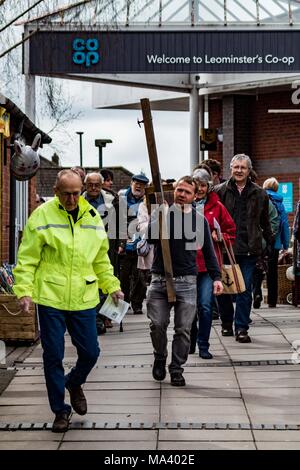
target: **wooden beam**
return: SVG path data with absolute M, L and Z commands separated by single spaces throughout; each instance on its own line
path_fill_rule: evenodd
M 176 294 L 173 279 L 173 272 L 169 241 L 167 236 L 168 232 L 167 227 L 167 215 L 164 209 L 164 197 L 159 166 L 154 132 L 152 120 L 151 109 L 149 100 L 145 98 L 146 99 L 141 99 L 141 106 L 143 115 L 143 119 L 146 138 L 153 184 L 156 197 L 156 202 L 161 205 L 162 209 L 159 215 L 159 231 L 163 260 L 166 282 L 168 301 L 171 303 L 176 301 Z

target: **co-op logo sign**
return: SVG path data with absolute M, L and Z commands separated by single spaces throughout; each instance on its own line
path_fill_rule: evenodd
M 98 49 L 99 51 L 99 43 L 98 39 L 94 38 L 85 39 L 79 38 L 75 38 L 72 43 L 73 49 L 73 63 L 80 65 L 84 65 L 89 68 L 90 66 L 98 63 L 100 59 Z

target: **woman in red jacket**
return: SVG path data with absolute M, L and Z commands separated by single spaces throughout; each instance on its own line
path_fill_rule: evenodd
M 222 247 L 221 242 L 223 238 L 228 242 L 233 243 L 235 238 L 236 225 L 225 207 L 220 201 L 218 196 L 213 190 L 209 173 L 203 169 L 199 169 L 194 172 L 193 176 L 197 181 L 199 185 L 199 190 L 196 196 L 196 203 L 199 208 L 203 206 L 204 210 L 204 214 L 209 224 L 216 255 L 221 269 L 223 261 L 222 256 Z M 198 333 L 197 330 L 197 316 L 192 326 L 191 337 L 191 344 L 190 353 L 195 352 L 196 341 L 199 348 L 199 356 L 204 359 L 210 359 L 213 357 L 209 350 L 209 339 L 212 323 L 212 311 L 214 300 L 212 282 L 206 268 L 202 251 L 198 249 L 197 256 L 198 273 L 197 280 L 198 304 Z

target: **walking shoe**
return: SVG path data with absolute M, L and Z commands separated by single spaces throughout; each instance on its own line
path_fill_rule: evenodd
M 160 381 L 164 380 L 166 376 L 166 359 L 155 359 L 154 362 L 152 370 L 152 375 L 155 380 Z
M 226 324 L 222 325 L 222 329 L 221 332 L 222 336 L 234 336 L 233 329 L 231 325 L 224 325 Z
M 69 420 L 70 414 L 71 412 L 64 411 L 56 414 L 55 419 L 52 426 L 52 432 L 56 433 L 65 432 L 68 430 L 69 426 Z
M 66 386 L 66 387 L 69 392 L 70 396 L 71 404 L 75 412 L 79 414 L 80 415 L 85 415 L 87 412 L 87 404 L 86 399 L 81 386 L 77 386 L 73 387 Z
M 258 309 L 260 308 L 261 304 L 261 299 L 260 295 L 256 295 L 253 302 L 253 308 Z
M 241 343 L 251 343 L 251 339 L 247 332 L 248 331 L 242 330 L 240 331 L 238 331 L 236 335 L 236 341 L 240 342 Z
M 207 350 L 199 350 L 199 357 L 201 357 L 203 359 L 212 359 L 213 357 L 213 355 Z
M 185 386 L 185 380 L 181 372 L 172 372 L 171 374 L 170 372 L 171 381 L 171 385 L 174 386 Z
M 140 309 L 136 310 L 132 313 L 136 315 L 139 314 L 143 314 L 143 311 Z

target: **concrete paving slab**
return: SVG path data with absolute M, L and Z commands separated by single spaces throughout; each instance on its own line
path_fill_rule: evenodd
M 14 390 L 12 390 L 8 387 L 3 393 L 0 398 L 0 405 L 2 404 L 1 402 L 1 398 L 12 399 L 18 399 L 20 398 L 25 399 L 26 397 L 33 398 L 43 399 L 45 398 L 47 399 L 47 392 L 46 387 L 41 385 L 39 390 L 35 390 L 31 389 L 25 390 L 23 389 L 18 391 Z M 17 404 L 19 404 L 17 402 L 13 401 L 12 405 Z M 47 404 L 49 402 L 46 400 Z
M 105 441 L 99 442 L 80 442 L 77 441 L 73 442 L 63 442 L 60 446 L 59 450 L 87 450 L 85 451 L 92 450 L 156 450 L 156 441 L 139 441 L 137 445 L 130 441 L 125 441 L 109 442 Z
M 50 431 L 46 430 L 40 431 L 23 431 L 19 430 L 17 431 L 0 431 L 0 442 L 7 442 L 28 441 L 26 442 L 35 441 L 51 441 L 60 442 L 63 438 L 63 434 L 58 433 L 54 433 Z
M 15 442 L 0 442 L 0 450 L 58 450 L 61 443 L 54 441 L 17 441 Z
M 152 400 L 157 401 L 155 400 L 160 399 L 160 389 L 152 390 L 143 390 L 142 392 L 139 390 L 114 390 L 88 391 L 84 386 L 84 390 L 88 403 L 92 404 L 99 403 L 99 401 L 104 402 L 104 401 L 109 403 L 109 399 L 114 401 L 119 400 L 122 402 L 131 403 L 130 400 L 138 400 L 142 398 L 145 405 L 152 404 Z M 140 404 L 137 401 L 136 404 Z
M 299 450 L 300 448 L 300 442 L 258 442 L 256 443 L 258 451 L 259 450 Z
M 118 422 L 122 423 L 135 422 L 139 423 L 152 422 L 159 422 L 159 410 L 151 413 L 151 412 L 146 409 L 139 413 L 131 413 L 126 411 L 114 413 L 114 409 L 109 413 L 95 413 L 89 412 L 84 416 L 80 416 L 76 414 L 73 415 L 72 420 L 79 422 L 106 422 L 114 424 Z M 53 421 L 53 414 L 52 419 Z
M 19 384 L 45 384 L 45 380 L 44 375 L 38 375 L 38 376 L 31 377 L 33 376 L 15 376 L 14 381 L 13 379 L 12 385 Z
M 287 425 L 285 424 L 294 425 L 299 425 L 300 423 L 300 415 L 298 414 L 296 415 L 292 413 L 291 414 L 287 413 L 268 413 L 262 412 L 264 413 L 260 413 L 250 412 L 249 415 L 252 423 L 263 424 L 267 425 L 268 424 L 278 424 L 278 425 L 282 424 Z
M 300 392 L 300 379 L 296 379 L 290 378 L 292 379 L 288 379 L 274 378 L 276 379 L 256 380 L 240 380 L 239 385 L 240 383 L 240 387 L 249 389 L 252 388 L 256 388 L 254 389 L 261 388 L 273 388 L 286 389 L 295 388 L 299 390 Z
M 99 390 L 103 391 L 110 390 L 117 391 L 134 390 L 139 391 L 156 390 L 160 390 L 160 383 L 153 380 L 149 381 L 123 382 L 89 382 L 85 384 L 84 389 L 85 391 L 92 390 Z
M 64 442 L 72 441 L 76 441 L 78 442 L 82 441 L 86 442 L 91 441 L 106 441 L 110 442 L 127 441 L 135 442 L 146 441 L 155 441 L 156 443 L 158 431 L 154 430 L 110 430 L 106 429 L 104 430 L 70 430 L 64 434 L 63 439 Z
M 218 406 L 222 407 L 243 406 L 243 402 L 241 397 L 233 398 L 226 398 L 214 397 L 212 398 L 194 397 L 191 405 L 191 399 L 188 397 L 178 397 L 175 396 L 171 397 L 161 398 L 161 407 L 165 408 L 168 406 L 180 406 L 184 408 L 191 406 L 197 408 L 199 407 L 203 408 L 204 407 L 213 407 Z
M 199 398 L 211 401 L 215 401 L 217 399 L 218 402 L 229 399 L 236 398 L 241 398 L 240 390 L 236 389 L 220 389 L 208 388 L 192 387 L 186 386 L 183 392 L 178 386 L 178 389 L 172 386 L 168 387 L 163 386 L 161 392 L 162 400 L 165 400 L 182 397 L 188 400 L 196 398 Z
M 222 441 L 214 442 L 208 442 L 194 441 L 190 442 L 186 441 L 185 442 L 173 441 L 168 442 L 159 442 L 158 447 L 159 450 L 256 450 L 255 444 L 251 441 L 247 442 L 220 442 Z M 200 462 L 200 456 L 199 458 L 199 464 Z
M 295 405 L 300 405 L 300 400 L 299 389 L 295 388 L 279 389 L 281 388 L 267 388 L 263 389 L 259 388 L 254 389 L 252 388 L 244 388 L 242 392 L 246 403 L 250 405 L 253 403 L 255 404 L 268 405 L 270 406 L 283 404 L 285 402 Z
M 0 409 L 0 413 L 1 421 L 3 421 L 3 415 L 15 415 L 19 413 L 24 414 L 31 414 L 33 420 L 35 421 L 37 420 L 37 416 L 42 416 L 40 415 L 48 414 L 49 407 L 48 403 L 47 405 L 33 405 L 27 404 L 25 405 L 19 405 L 1 406 Z
M 190 442 L 195 441 L 210 441 L 214 442 L 219 441 L 230 441 L 228 442 L 237 441 L 241 442 L 244 441 L 253 441 L 253 437 L 250 430 L 189 430 L 178 429 L 174 430 L 159 430 L 159 442 L 168 441 L 186 441 Z
M 253 433 L 254 433 L 254 437 L 256 441 L 277 442 L 282 443 L 286 441 L 287 442 L 300 442 L 300 435 L 299 431 L 278 431 L 254 430 Z

